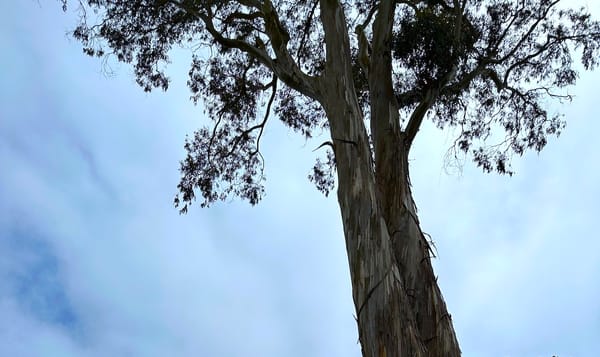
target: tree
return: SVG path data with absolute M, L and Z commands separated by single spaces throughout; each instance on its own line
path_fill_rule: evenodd
M 364 356 L 459 356 L 460 351 L 451 320 L 431 266 L 432 245 L 420 228 L 410 186 L 408 155 L 423 120 L 427 118 L 441 128 L 457 128 L 459 132 L 451 152 L 456 159 L 468 154 L 485 171 L 512 175 L 510 160 L 515 154 L 522 155 L 527 149 L 542 150 L 549 136 L 558 135 L 565 125 L 561 115 L 550 115 L 544 107 L 546 99 L 570 100 L 564 89 L 577 81 L 572 54 L 578 54 L 585 69 L 593 69 L 599 63 L 600 25 L 583 10 L 561 9 L 559 0 L 219 0 L 79 0 L 80 20 L 72 35 L 82 42 L 85 54 L 101 57 L 110 56 L 134 66 L 137 82 L 147 91 L 168 88 L 169 81 L 164 71 L 171 47 L 183 44 L 197 48 L 190 67 L 188 83 L 194 102 L 202 101 L 214 124 L 198 130 L 185 144 L 187 156 L 181 163 L 181 179 L 174 205 L 184 214 L 197 195 L 203 207 L 234 194 L 256 205 L 264 194 L 264 162 L 260 152 L 260 140 L 271 113 L 308 138 L 315 128 L 328 128 L 331 139 L 319 147 L 327 151 L 325 161 L 318 160 L 309 178 L 327 195 L 336 183 L 347 248 L 360 341 Z

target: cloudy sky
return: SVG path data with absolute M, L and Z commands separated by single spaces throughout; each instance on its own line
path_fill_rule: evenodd
M 273 120 L 263 143 L 267 165 L 267 198 L 256 208 L 234 200 L 206 209 L 194 208 L 183 217 L 171 206 L 178 179 L 178 161 L 184 157 L 183 139 L 206 121 L 201 107 L 193 107 L 185 84 L 188 53 L 178 50 L 171 67 L 172 83 L 169 92 L 146 94 L 135 84 L 130 67 L 113 65 L 114 76 L 108 76 L 101 62 L 83 56 L 79 45 L 64 34 L 74 26 L 74 18 L 61 12 L 58 2 L 3 1 L 0 9 L 0 356 L 360 356 L 339 211 L 335 197 L 325 198 L 306 180 L 320 139 L 306 142 Z M 465 356 L 600 356 L 600 243 L 597 231 L 600 201 L 598 85 L 600 72 L 583 74 L 578 85 L 570 91 L 577 96 L 571 105 L 556 107 L 567 115 L 568 125 L 563 135 L 539 155 L 531 154 L 513 163 L 518 175 L 511 178 L 483 174 L 468 162 L 461 172 L 445 173 L 443 156 L 454 138 L 427 125 L 419 136 L 411 161 L 415 196 L 424 230 L 433 236 L 440 256 L 434 264 Z M 595 14 L 600 15 L 600 4 L 589 0 Z

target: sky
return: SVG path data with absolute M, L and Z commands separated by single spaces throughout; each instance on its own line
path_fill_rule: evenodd
M 273 119 L 261 146 L 266 160 L 267 196 L 256 208 L 235 199 L 204 209 L 194 206 L 187 215 L 180 215 L 173 206 L 184 139 L 207 121 L 201 106 L 192 105 L 185 85 L 189 53 L 177 49 L 169 71 L 172 81 L 169 91 L 146 94 L 135 83 L 131 67 L 112 63 L 110 76 L 101 61 L 84 56 L 78 44 L 65 34 L 76 23 L 72 14 L 61 13 L 59 2 L 4 1 L 0 6 L 0 287 L 0 356 L 360 356 L 342 228 L 336 196 L 323 197 L 307 179 L 318 146 L 326 136 L 308 142 Z M 454 139 L 451 132 L 441 132 L 427 122 L 416 140 L 411 159 L 412 181 L 422 227 L 435 241 L 439 254 L 434 264 L 464 356 L 600 356 L 600 247 L 596 223 L 600 212 L 600 160 L 597 73 L 582 73 L 571 104 L 551 107 L 565 114 L 569 124 L 559 139 L 552 139 L 541 154 L 527 154 L 513 163 L 516 173 L 512 178 L 482 173 L 468 161 L 461 171 L 444 170 L 444 155 Z M 589 0 L 590 10 L 600 17 L 600 3 Z

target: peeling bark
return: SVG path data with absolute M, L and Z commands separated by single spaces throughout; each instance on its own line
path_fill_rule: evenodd
M 410 188 L 408 166 L 408 144 L 399 124 L 398 109 L 391 82 L 391 61 L 389 47 L 394 1 L 382 1 L 374 26 L 373 55 L 369 72 L 369 82 L 371 97 L 371 128 L 375 145 L 375 162 L 373 163 L 364 121 L 355 93 L 351 70 L 349 40 L 343 11 L 338 1 L 322 0 L 321 12 L 326 38 L 327 60 L 325 73 L 319 90 L 329 120 L 338 173 L 338 198 L 342 216 L 353 289 L 353 296 L 363 356 L 461 356 L 451 321 L 432 269 L 430 258 L 430 248 L 420 229 Z

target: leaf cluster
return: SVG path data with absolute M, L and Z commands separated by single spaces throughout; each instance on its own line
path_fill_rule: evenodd
M 398 64 L 412 72 L 412 76 L 415 80 L 414 89 L 423 90 L 432 85 L 437 84 L 450 74 L 454 67 L 466 58 L 480 35 L 477 29 L 469 25 L 467 17 L 462 21 L 458 21 L 457 16 L 464 16 L 453 12 L 444 11 L 442 7 L 434 6 L 403 11 L 398 21 L 391 46 L 393 55 Z

